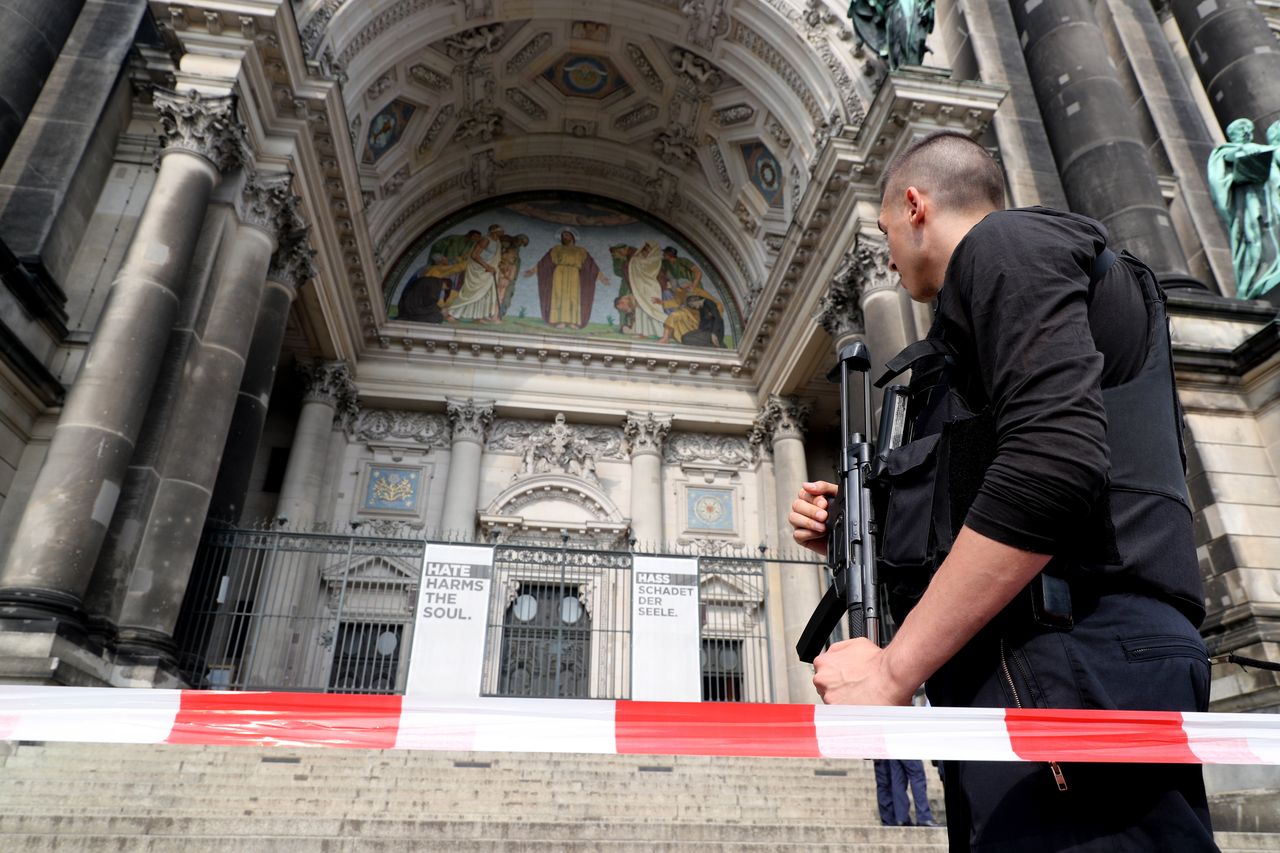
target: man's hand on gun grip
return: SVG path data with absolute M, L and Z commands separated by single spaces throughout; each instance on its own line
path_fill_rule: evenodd
M 910 705 L 916 688 L 897 684 L 892 677 L 887 648 L 883 650 L 865 637 L 837 642 L 814 660 L 815 672 L 812 683 L 825 704 L 881 705 Z
M 828 517 L 829 498 L 835 498 L 839 488 L 834 484 L 822 481 L 804 483 L 797 499 L 793 502 L 788 520 L 793 529 L 793 538 L 796 543 L 824 557 L 827 553 L 826 527 L 825 523 Z

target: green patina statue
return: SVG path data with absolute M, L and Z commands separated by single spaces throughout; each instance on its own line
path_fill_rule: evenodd
M 852 0 L 848 13 L 859 37 L 886 61 L 891 71 L 904 65 L 920 65 L 926 51 L 925 43 L 934 23 L 934 0 Z
M 1214 203 L 1229 232 L 1238 298 L 1250 299 L 1261 297 L 1280 284 L 1280 166 L 1277 162 L 1277 154 L 1280 150 L 1280 120 L 1267 129 L 1267 145 L 1253 142 L 1254 122 L 1242 118 L 1232 122 L 1226 127 L 1227 142 L 1216 147 L 1210 157 L 1208 167 L 1209 184 Z

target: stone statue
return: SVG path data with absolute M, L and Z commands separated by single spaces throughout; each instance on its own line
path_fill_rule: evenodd
M 891 71 L 904 65 L 920 65 L 926 51 L 925 42 L 934 24 L 935 0 L 852 0 L 848 14 L 860 39 L 886 61 Z
M 1254 123 L 1244 118 L 1231 122 L 1226 129 L 1228 141 L 1216 147 L 1210 157 L 1208 167 L 1209 184 L 1214 203 L 1229 232 L 1238 297 L 1245 299 L 1261 297 L 1280 284 L 1280 170 L 1275 162 L 1280 140 L 1280 128 L 1275 123 L 1268 130 L 1268 145 L 1253 143 Z

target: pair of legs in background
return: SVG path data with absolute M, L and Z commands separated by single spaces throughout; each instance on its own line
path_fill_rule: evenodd
M 934 822 L 928 799 L 927 782 L 922 762 L 917 760 L 876 759 L 874 763 L 879 815 L 883 826 L 907 826 L 912 825 L 933 826 Z M 908 798 L 908 786 L 915 803 L 915 819 L 913 823 Z

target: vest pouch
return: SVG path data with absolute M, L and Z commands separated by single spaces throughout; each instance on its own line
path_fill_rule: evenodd
M 893 585 L 900 571 L 910 571 L 933 567 L 932 511 L 938 478 L 938 446 L 940 435 L 935 433 L 899 447 L 888 455 L 886 466 L 879 479 L 888 493 L 878 551 L 880 561 L 885 570 L 885 580 Z

